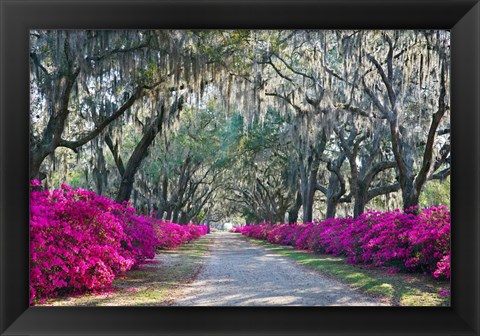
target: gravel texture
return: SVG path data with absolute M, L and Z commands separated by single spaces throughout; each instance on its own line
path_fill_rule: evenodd
M 196 280 L 187 286 L 183 291 L 180 298 L 175 301 L 174 305 L 179 306 L 369 306 L 386 305 L 379 300 L 362 295 L 345 285 L 299 265 L 290 259 L 270 251 L 261 246 L 248 242 L 242 235 L 229 233 L 216 233 L 211 235 L 214 243 L 209 255 L 205 256 L 205 263 Z

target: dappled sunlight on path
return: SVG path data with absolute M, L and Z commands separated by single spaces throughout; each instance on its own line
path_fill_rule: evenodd
M 183 292 L 183 298 L 177 300 L 174 305 L 183 306 L 257 306 L 280 305 L 303 306 L 321 306 L 325 305 L 340 306 L 360 306 L 385 305 L 380 301 L 363 295 L 337 281 L 327 278 L 316 272 L 300 266 L 288 258 L 275 254 L 261 246 L 257 246 L 238 234 L 226 233 L 213 233 L 214 244 L 210 254 L 205 257 L 205 265 L 195 281 L 185 288 Z

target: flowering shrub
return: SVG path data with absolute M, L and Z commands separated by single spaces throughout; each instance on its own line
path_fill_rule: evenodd
M 240 229 L 242 234 L 258 239 L 266 240 L 275 244 L 290 245 L 298 249 L 304 249 L 316 252 L 327 253 L 346 256 L 348 262 L 386 266 L 406 271 L 428 272 L 436 278 L 450 278 L 450 213 L 444 206 L 440 206 L 422 210 L 418 215 L 398 210 L 390 212 L 379 212 L 369 211 L 355 219 L 349 218 L 331 218 L 321 222 L 298 224 L 271 225 L 267 223 L 245 226 Z
M 207 226 L 203 225 L 196 225 L 192 224 L 182 225 L 176 224 L 169 221 L 158 220 L 155 227 L 156 231 L 156 236 L 158 240 L 158 248 L 167 249 L 172 249 L 177 247 L 192 240 L 196 239 L 203 235 L 207 234 Z
M 115 276 L 126 271 L 150 258 L 154 258 L 157 247 L 172 248 L 206 233 L 206 227 L 193 225 L 182 226 L 171 223 L 159 223 L 151 218 L 137 215 L 134 208 L 130 207 L 128 203 L 119 204 L 108 198 L 97 195 L 91 191 L 79 189 L 74 190 L 63 183 L 61 189 L 51 191 L 42 190 L 38 180 L 33 180 L 30 196 L 30 299 L 31 303 L 64 294 L 71 294 L 109 289 Z M 182 238 L 172 243 L 164 239 L 169 233 L 169 229 L 179 233 Z

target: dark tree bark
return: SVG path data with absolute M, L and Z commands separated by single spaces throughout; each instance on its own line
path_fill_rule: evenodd
M 114 161 L 121 176 L 123 176 L 123 175 L 125 171 L 125 167 L 121 158 L 118 147 L 118 143 L 114 145 L 112 140 L 110 134 L 106 134 L 105 137 L 105 141 L 113 156 L 114 160 Z
M 345 180 L 340 170 L 343 164 L 345 157 L 344 153 L 340 153 L 338 158 L 333 161 L 327 164 L 327 168 L 330 172 L 330 175 L 327 188 L 317 184 L 317 190 L 321 191 L 326 196 L 327 206 L 326 214 L 326 218 L 331 218 L 335 217 L 336 213 L 337 206 L 340 201 L 342 196 L 346 193 L 346 187 Z
M 96 188 L 96 193 L 100 195 L 103 195 L 104 188 L 107 184 L 107 170 L 105 164 L 105 159 L 103 153 L 103 151 L 99 151 L 99 153 L 97 153 L 97 165 L 94 167 L 93 172 L 93 176 Z
M 40 179 L 46 175 L 40 173 L 40 169 L 41 165 L 47 156 L 53 154 L 56 148 L 59 147 L 62 140 L 61 138 L 69 112 L 68 108 L 70 100 L 72 88 L 80 72 L 79 68 L 75 69 L 69 68 L 68 74 L 61 76 L 58 80 L 59 92 L 54 103 L 53 110 L 46 127 L 40 139 L 32 139 L 30 150 L 30 179 Z
M 162 176 L 161 183 L 161 189 L 159 193 L 157 194 L 160 194 L 160 199 L 158 203 L 157 204 L 157 218 L 163 218 L 163 217 L 169 206 L 168 199 L 168 188 L 169 184 L 168 181 L 168 177 L 166 173 Z
M 394 183 L 392 184 L 383 186 L 370 189 L 368 193 L 367 202 L 367 203 L 374 198 L 381 195 L 385 195 L 400 190 L 400 184 L 398 183 Z
M 312 222 L 313 218 L 313 212 L 314 198 L 316 189 L 317 181 L 317 177 L 320 160 L 316 155 L 312 158 L 312 162 L 309 171 L 308 177 L 306 183 L 306 188 L 304 189 L 303 216 L 303 222 Z
M 167 220 L 171 220 L 172 217 L 173 207 L 169 206 L 167 210 L 166 209 L 166 214 L 165 219 Z
M 301 193 L 299 192 L 297 192 L 295 203 L 289 208 L 288 213 L 288 223 L 291 224 L 297 223 L 298 219 L 298 216 L 300 208 L 302 205 L 302 200 Z
M 173 211 L 171 220 L 173 223 L 177 223 L 178 221 L 179 216 L 179 212 L 180 210 L 176 208 Z
M 303 222 L 312 222 L 313 218 L 313 209 L 315 192 L 318 186 L 317 177 L 320 164 L 320 158 L 325 149 L 327 141 L 325 133 L 321 133 L 318 143 L 310 146 L 309 153 L 306 166 L 304 163 L 301 151 L 299 151 L 300 173 L 300 189 L 302 193 Z
M 192 157 L 189 152 L 183 164 L 180 168 L 180 172 L 176 186 L 176 189 L 172 190 L 172 194 L 171 199 L 168 203 L 170 207 L 169 212 L 167 218 L 176 223 L 178 220 L 179 212 L 185 204 L 185 194 L 187 191 L 188 184 L 193 173 L 192 170 Z
M 356 218 L 364 212 L 366 204 L 375 196 L 379 196 L 378 192 L 381 191 L 389 192 L 390 188 L 377 188 L 377 194 L 369 193 L 370 189 L 375 178 L 380 172 L 397 167 L 395 161 L 382 161 L 375 163 L 375 161 L 379 159 L 381 140 L 384 136 L 382 129 L 382 124 L 380 120 L 376 122 L 373 140 L 368 144 L 364 144 L 367 139 L 367 135 L 361 135 L 354 126 L 352 120 L 350 120 L 351 126 L 348 138 L 345 137 L 343 129 L 337 129 L 337 133 L 340 142 L 340 146 L 349 162 L 350 168 L 350 182 L 351 194 L 354 198 L 354 217 Z M 363 146 L 367 146 L 371 149 L 362 153 L 359 149 Z M 360 161 L 360 166 L 356 163 Z
M 188 219 L 187 214 L 185 211 L 181 210 L 180 213 L 179 219 L 178 223 L 181 224 L 186 224 L 188 223 Z
M 162 106 L 158 115 L 148 127 L 145 131 L 140 141 L 135 148 L 128 161 L 121 176 L 121 183 L 116 198 L 116 202 L 120 203 L 129 200 L 133 189 L 135 175 L 139 168 L 142 162 L 148 154 L 148 149 L 158 133 L 161 131 L 164 123 L 165 107 Z M 173 115 L 177 111 L 181 110 L 183 102 L 183 97 L 181 97 L 170 107 L 170 115 Z
M 367 198 L 368 194 L 367 189 L 363 183 L 359 181 L 356 186 L 355 191 L 354 214 L 354 218 L 356 218 L 360 215 L 365 211 L 365 207 L 367 202 Z

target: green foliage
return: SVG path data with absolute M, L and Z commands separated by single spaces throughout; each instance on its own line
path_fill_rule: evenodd
M 157 78 L 159 73 L 158 64 L 154 62 L 148 62 L 148 63 L 142 70 L 141 68 L 139 72 L 140 76 L 140 79 L 142 82 L 149 83 L 153 84 L 159 78 Z
M 432 206 L 445 205 L 450 209 L 450 177 L 447 177 L 444 181 L 436 180 L 432 180 L 427 182 L 420 196 L 420 203 L 421 207 L 427 207 Z

